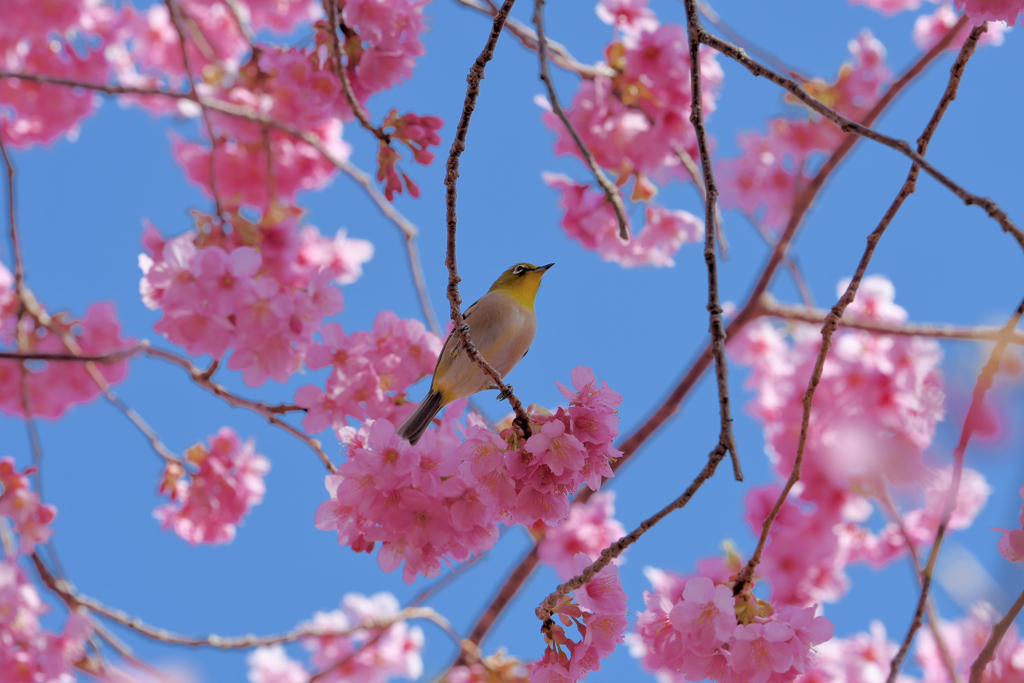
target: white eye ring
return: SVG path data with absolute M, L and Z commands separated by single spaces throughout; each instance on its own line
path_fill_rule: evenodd
M 523 273 L 526 269 L 525 267 L 521 265 L 517 265 L 513 270 L 514 275 L 519 275 Z

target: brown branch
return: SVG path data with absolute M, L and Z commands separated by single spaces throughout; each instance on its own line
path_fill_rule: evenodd
M 702 87 L 700 71 L 700 44 L 698 38 L 701 27 L 695 0 L 684 0 L 687 21 L 690 64 L 691 112 L 689 119 L 695 130 L 702 168 L 705 192 L 705 243 L 704 254 L 708 275 L 708 300 L 707 309 L 710 316 L 709 331 L 711 335 L 711 347 L 714 358 L 720 413 L 720 427 L 719 444 L 729 451 L 736 481 L 743 481 L 743 476 L 733 433 L 728 384 L 728 368 L 725 356 L 725 334 L 718 289 L 716 237 L 718 229 L 717 224 L 716 204 L 719 192 L 715 182 L 702 109 Z
M 772 53 L 744 37 L 723 20 L 710 4 L 698 0 L 697 6 L 708 22 L 717 28 L 731 40 L 751 53 L 760 55 L 765 62 L 773 65 L 776 69 L 785 73 L 796 80 L 803 81 L 809 80 L 793 67 L 785 64 Z
M 755 76 L 763 77 L 785 89 L 811 109 L 829 120 L 843 131 L 870 139 L 903 154 L 969 206 L 974 205 L 979 206 L 1024 248 L 1024 231 L 1014 224 L 996 202 L 969 192 L 940 171 L 929 162 L 907 142 L 875 131 L 866 124 L 855 122 L 825 105 L 802 88 L 801 84 L 776 72 L 751 58 L 740 48 L 709 33 L 701 27 L 697 29 L 700 41 L 741 64 Z
M 944 324 L 918 323 L 888 324 L 867 320 L 845 319 L 839 322 L 840 327 L 863 330 L 880 334 L 904 336 L 913 336 L 957 340 L 994 341 L 1000 338 L 1001 328 L 990 326 L 967 327 Z M 806 306 L 779 304 L 768 294 L 764 294 L 760 300 L 758 315 L 811 323 L 821 324 L 827 316 L 827 311 Z M 1014 332 L 1008 342 L 1017 345 L 1024 345 L 1024 332 Z
M 548 69 L 547 42 L 545 37 L 543 15 L 544 0 L 534 0 L 535 9 L 533 19 L 537 32 L 537 50 L 540 67 L 540 77 L 546 86 L 553 111 L 571 135 L 581 155 L 605 194 L 615 213 L 618 224 L 620 239 L 629 241 L 628 221 L 625 207 L 617 186 L 610 181 L 597 163 L 593 155 L 582 140 L 561 105 Z
M 187 41 L 182 21 L 181 10 L 176 0 L 164 0 L 171 19 L 179 38 L 180 50 L 183 63 L 192 93 L 195 95 L 194 100 L 199 103 L 204 124 L 211 143 L 210 158 L 210 188 L 214 201 L 218 220 L 222 220 L 223 207 L 217 187 L 216 178 L 216 152 L 217 142 L 207 106 L 203 105 L 197 91 L 194 76 L 187 51 Z
M 610 76 L 614 73 L 610 68 L 590 65 L 581 63 L 572 56 L 564 45 L 548 39 L 545 42 L 549 59 L 558 66 L 564 69 L 575 72 L 585 79 L 592 79 L 601 75 Z M 524 24 L 513 18 L 508 18 L 505 23 L 504 29 L 519 39 L 523 46 L 532 51 L 537 51 L 539 46 L 537 33 Z M 479 0 L 455 0 L 460 4 L 493 17 L 497 15 L 497 8 L 491 3 L 484 3 Z
M 598 558 L 578 575 L 563 583 L 540 604 L 535 613 L 542 622 L 550 618 L 553 610 L 560 599 L 569 592 L 583 586 L 645 533 L 670 513 L 685 506 L 700 487 L 714 474 L 717 467 L 728 451 L 720 442 L 709 455 L 707 464 L 682 494 L 675 500 L 652 516 L 643 521 L 638 527 L 603 550 Z
M 129 615 L 121 610 L 107 606 L 97 600 L 79 593 L 66 581 L 56 578 L 45 565 L 37 554 L 33 553 L 31 557 L 44 584 L 64 600 L 73 608 L 82 607 L 105 617 L 149 638 L 167 643 L 197 647 L 203 646 L 224 649 L 242 649 L 291 642 L 309 637 L 335 637 L 351 635 L 360 631 L 374 629 L 385 629 L 401 621 L 420 619 L 431 621 L 449 633 L 454 633 L 447 621 L 433 609 L 420 607 L 406 608 L 391 616 L 367 621 L 345 629 L 323 629 L 307 626 L 285 633 L 263 636 L 249 635 L 230 637 L 213 634 L 202 636 L 189 636 L 175 633 L 147 624 L 140 619 Z
M 674 147 L 673 152 L 678 158 L 700 194 L 702 202 L 706 203 L 707 195 L 701 170 L 695 161 L 685 149 Z M 728 246 L 723 229 L 723 217 L 720 208 L 716 202 L 715 209 L 715 221 L 716 235 L 723 260 L 728 260 Z
M 1023 591 L 1002 619 L 994 625 L 993 630 L 987 642 L 970 669 L 969 683 L 982 683 L 984 670 L 993 657 L 1000 642 L 1024 607 L 1024 593 Z
M 921 584 L 923 580 L 922 569 L 917 549 L 900 513 L 893 501 L 884 482 L 876 497 L 891 516 L 907 548 L 916 580 Z M 952 683 L 962 683 L 954 662 L 939 626 L 939 619 L 933 600 L 929 599 L 926 609 L 929 629 L 934 639 L 941 658 Z
M 892 661 L 887 683 L 894 683 L 916 633 L 921 626 L 937 559 L 952 513 L 955 508 L 963 469 L 966 448 L 978 424 L 985 396 L 993 384 L 1011 335 L 1024 313 L 1023 299 L 1004 327 L 1001 335 L 979 375 L 972 393 L 972 399 L 966 414 L 958 443 L 953 452 L 953 468 L 950 486 L 946 494 L 942 513 L 934 542 L 931 548 L 926 565 L 921 573 L 922 579 L 921 594 L 912 621 L 902 645 Z
M 356 98 L 344 64 L 341 59 L 342 51 L 337 32 L 341 26 L 338 11 L 338 0 L 321 0 L 331 28 L 329 46 L 330 54 L 333 60 L 335 73 L 340 82 L 346 102 L 363 128 L 373 134 L 385 145 L 390 145 L 391 136 L 384 132 L 383 128 L 374 126 L 367 111 L 363 107 Z
M 230 392 L 214 381 L 188 359 L 166 350 L 151 347 L 147 345 L 144 354 L 170 362 L 186 370 L 196 384 L 211 392 L 233 406 L 247 409 L 265 418 L 269 423 L 282 429 L 307 444 L 317 455 L 326 468 L 332 473 L 337 473 L 337 468 L 323 450 L 320 442 L 279 418 L 280 413 L 290 412 L 297 407 L 291 405 L 273 406 L 241 397 Z
M 141 343 L 128 348 L 104 354 L 91 355 L 87 354 L 77 355 L 62 353 L 40 353 L 28 351 L 8 352 L 0 350 L 0 359 L 25 361 L 32 360 L 41 360 L 51 362 L 81 362 L 114 363 L 135 356 L 142 352 L 144 347 Z
M 822 377 L 825 362 L 833 343 L 833 338 L 846 309 L 853 301 L 880 239 L 907 198 L 915 191 L 920 165 L 916 163 L 911 166 L 904 184 L 877 226 L 867 238 L 867 244 L 852 278 L 841 297 L 826 316 L 821 331 L 822 340 L 812 373 L 802 400 L 803 407 L 800 432 L 792 471 L 781 491 L 775 504 L 763 522 L 762 529 L 756 548 L 746 566 L 738 575 L 734 591 L 738 595 L 752 578 L 766 545 L 771 528 L 792 488 L 800 478 L 803 459 L 806 449 L 813 399 Z M 972 30 L 951 70 L 947 86 L 935 110 L 918 141 L 917 156 L 922 158 L 938 125 L 956 94 L 965 66 L 975 50 L 979 38 L 986 29 L 984 24 Z
M 458 284 L 461 280 L 457 270 L 456 253 L 456 237 L 457 221 L 456 204 L 460 157 L 465 148 L 470 119 L 475 108 L 486 64 L 492 59 L 497 41 L 515 0 L 506 0 L 495 16 L 490 34 L 483 50 L 470 68 L 466 98 L 446 166 L 446 202 L 447 246 L 446 263 L 449 273 L 447 293 L 450 304 L 450 314 L 454 327 L 453 334 L 457 334 L 468 357 L 476 363 L 486 375 L 492 379 L 499 390 L 499 398 L 507 398 L 517 417 L 515 421 L 526 437 L 530 436 L 529 418 L 521 402 L 514 394 L 510 385 L 506 385 L 497 371 L 482 356 L 471 340 L 469 325 L 465 323 L 461 309 L 462 300 L 459 291 Z

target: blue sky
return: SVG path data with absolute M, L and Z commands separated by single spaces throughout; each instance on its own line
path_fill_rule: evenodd
M 427 586 L 380 573 L 374 558 L 339 547 L 333 534 L 314 529 L 313 514 L 325 496 L 322 465 L 302 443 L 200 390 L 176 367 L 140 358 L 117 390 L 179 452 L 228 424 L 272 460 L 264 503 L 253 510 L 231 545 L 192 548 L 152 519 L 161 462 L 121 415 L 102 401 L 72 410 L 62 421 L 41 423 L 45 498 L 59 508 L 54 541 L 69 577 L 82 592 L 163 628 L 191 634 L 273 633 L 290 629 L 319 610 L 335 609 L 346 592 L 391 591 L 405 601 Z M 630 433 L 661 400 L 707 339 L 706 278 L 701 247 L 683 247 L 673 269 L 622 269 L 579 247 L 561 232 L 555 194 L 540 181 L 543 170 L 587 178 L 581 163 L 552 155 L 553 139 L 532 99 L 543 90 L 535 56 L 505 34 L 487 74 L 463 159 L 459 191 L 459 256 L 463 298 L 473 302 L 513 262 L 554 263 L 537 301 L 538 333 L 530 356 L 508 377 L 524 402 L 559 404 L 555 380 L 567 383 L 572 367 L 586 364 L 625 398 L 620 409 L 622 432 Z M 77 140 L 17 153 L 19 215 L 28 283 L 47 307 L 81 313 L 95 300 L 114 300 L 127 335 L 162 342 L 151 328 L 157 317 L 138 298 L 140 235 L 146 217 L 168 236 L 190 228 L 188 209 L 211 205 L 171 159 L 169 133 L 196 138 L 194 122 L 158 118 L 108 99 L 84 125 Z M 1024 293 L 1021 250 L 982 211 L 965 205 L 924 176 L 886 235 L 868 272 L 889 276 L 912 320 L 1000 325 Z M 1024 216 L 1024 139 L 1018 134 L 1024 100 L 1018 74 L 1024 51 L 1019 31 L 1011 31 L 1004 46 L 978 50 L 928 156 L 968 189 L 995 199 L 1019 224 Z M 466 72 L 484 43 L 490 20 L 449 0 L 427 4 L 426 52 L 410 82 L 370 100 L 369 109 L 378 121 L 392 108 L 443 117 L 441 156 L 432 166 L 412 168 L 423 197 L 399 196 L 395 205 L 419 227 L 423 265 L 436 311 L 445 315 L 443 162 L 464 97 Z M 897 73 L 919 56 L 910 38 L 913 15 L 890 17 L 836 0 L 719 2 L 715 8 L 735 29 L 803 72 L 831 79 L 848 55 L 846 43 L 867 27 L 887 46 L 889 62 Z M 909 163 L 892 151 L 864 141 L 841 167 L 808 216 L 794 249 L 819 306 L 832 306 L 837 281 L 851 274 L 868 234 L 902 185 Z M 755 543 L 741 517 L 747 487 L 772 481 L 759 424 L 737 409 L 737 435 L 748 483 L 736 484 L 724 467 L 685 510 L 673 514 L 629 551 L 621 572 L 634 614 L 643 609 L 646 564 L 686 573 L 730 538 L 746 553 Z M 401 237 L 355 183 L 339 175 L 325 191 L 299 197 L 311 223 L 330 235 L 340 227 L 375 244 L 376 252 L 358 283 L 345 287 L 346 309 L 337 319 L 348 330 L 367 329 L 379 310 L 420 316 Z M 718 435 L 714 383 L 704 379 L 678 413 L 613 480 L 618 517 L 628 529 L 679 494 L 697 472 Z M 1013 525 L 1024 480 L 1021 433 L 1013 428 L 999 447 L 971 446 L 967 458 L 996 487 L 988 507 L 973 528 L 952 538 L 990 568 L 1009 597 L 1024 587 L 1020 571 L 998 558 L 992 526 Z M 914 579 L 899 562 L 882 573 L 852 567 L 853 590 L 843 602 L 825 608 L 841 636 L 866 629 L 872 618 L 883 619 L 892 637 L 901 638 L 912 613 Z M 737 131 L 761 131 L 767 119 L 786 112 L 779 88 L 722 59 L 725 77 L 718 109 L 708 123 L 718 157 L 735 156 Z M 429 601 L 465 634 L 506 572 L 530 546 L 523 529 L 508 529 L 497 547 Z M 523 660 L 538 657 L 544 647 L 532 609 L 557 583 L 552 570 L 536 572 L 484 644 L 489 651 L 503 645 Z M 599 60 L 611 34 L 588 3 L 552 3 L 547 11 L 547 32 L 585 63 Z M 724 212 L 731 255 L 721 264 L 722 300 L 742 303 L 768 252 L 760 237 L 736 213 Z M 940 58 L 875 126 L 886 133 L 914 141 L 944 89 L 952 54 Z M 143 659 L 188 667 L 203 682 L 245 680 L 244 653 L 172 648 L 123 634 Z M 982 347 L 959 342 L 943 344 L 948 389 L 968 392 L 984 357 Z M 287 401 L 308 376 L 251 390 L 227 370 L 219 377 L 230 389 L 271 402 Z M 0 454 L 30 461 L 23 422 L 0 416 Z M 642 680 L 638 664 L 621 648 L 590 681 Z M 929 455 L 947 463 L 965 406 L 953 404 Z M 454 651 L 439 630 L 426 626 L 426 673 L 437 673 Z M 376 148 L 369 134 L 350 124 L 344 131 L 358 165 L 372 171 Z M 694 188 L 675 184 L 658 197 L 663 205 L 703 214 Z M 684 22 L 681 2 L 653 3 L 662 22 Z M 799 301 L 791 281 L 781 270 L 771 291 L 782 301 Z M 577 79 L 556 69 L 554 75 L 563 100 L 570 101 Z M 735 406 L 746 404 L 743 368 L 732 368 Z M 1021 392 L 1000 384 L 1011 416 L 1021 415 Z M 963 612 L 940 588 L 937 603 L 947 618 Z M 505 410 L 486 394 L 478 401 L 496 418 Z M 529 24 L 533 4 L 523 3 L 512 15 Z M 325 436 L 326 451 L 340 459 L 337 443 Z M 10 267 L 9 244 L 1 254 Z

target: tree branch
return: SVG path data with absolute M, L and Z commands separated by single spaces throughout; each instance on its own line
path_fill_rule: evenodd
M 688 31 L 691 95 L 691 113 L 689 119 L 695 130 L 702 168 L 705 192 L 705 243 L 704 254 L 708 275 L 708 302 L 707 307 L 710 317 L 711 350 L 714 357 L 720 416 L 720 430 L 719 443 L 730 452 L 735 480 L 742 481 L 743 476 L 733 434 L 728 383 L 728 368 L 725 356 L 725 334 L 718 289 L 716 237 L 718 231 L 716 205 L 719 192 L 715 182 L 702 109 L 702 87 L 700 71 L 700 49 L 699 34 L 701 27 L 695 0 L 685 0 Z
M 946 494 L 942 515 L 926 565 L 921 573 L 922 581 L 921 594 L 912 621 L 902 645 L 892 661 L 887 683 L 894 683 L 918 629 L 921 625 L 938 556 L 952 513 L 955 508 L 963 469 L 966 448 L 979 422 L 979 416 L 986 394 L 993 384 L 995 375 L 998 371 L 1010 337 L 1024 313 L 1023 299 L 1004 327 L 1002 335 L 995 345 L 986 364 L 979 375 L 972 393 L 972 399 L 966 414 L 958 443 L 953 452 L 953 468 L 950 487 Z
M 987 665 L 991 661 L 1000 642 L 1024 607 L 1024 593 L 1023 591 L 1002 619 L 994 625 L 993 630 L 987 642 L 970 669 L 969 683 L 982 683 L 984 671 Z
M 506 396 L 516 415 L 516 422 L 526 437 L 530 436 L 529 418 L 522 404 L 499 374 L 483 357 L 472 343 L 469 326 L 465 323 L 461 309 L 462 300 L 459 291 L 458 284 L 461 280 L 457 270 L 456 253 L 456 239 L 457 219 L 456 206 L 460 156 L 465 149 L 469 124 L 480 90 L 480 82 L 483 78 L 486 64 L 492 59 L 497 41 L 515 0 L 506 0 L 495 17 L 487 43 L 471 68 L 467 80 L 468 84 L 466 98 L 446 166 L 445 184 L 446 188 L 447 248 L 446 263 L 449 273 L 448 295 L 451 317 L 454 327 L 453 334 L 457 334 L 468 357 L 476 363 L 486 375 L 492 379 L 500 392 L 499 397 Z

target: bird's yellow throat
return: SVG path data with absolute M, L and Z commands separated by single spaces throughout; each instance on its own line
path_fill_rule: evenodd
M 534 310 L 534 303 L 543 273 L 536 271 L 523 274 L 511 282 L 504 282 L 500 279 L 492 285 L 489 291 L 497 291 L 507 294 L 512 297 L 521 305 L 530 310 Z

